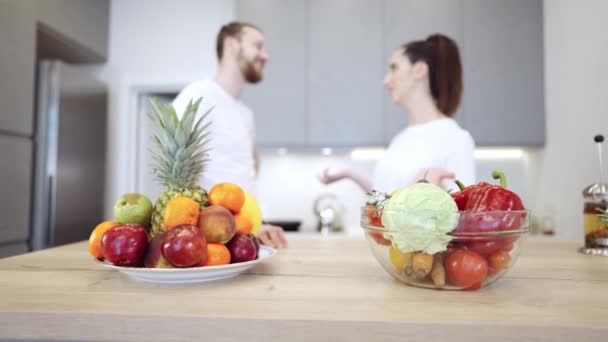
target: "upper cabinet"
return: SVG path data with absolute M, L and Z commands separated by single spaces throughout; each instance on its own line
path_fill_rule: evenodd
M 0 3 L 0 90 L 0 134 L 7 133 L 14 135 L 29 137 L 33 134 L 33 107 L 35 64 L 35 45 L 34 41 L 36 33 L 33 9 L 33 3 L 25 1 L 6 1 Z
M 310 61 L 308 71 L 309 105 L 308 109 L 309 125 L 309 145 L 337 146 L 374 145 L 382 144 L 383 138 L 382 101 L 383 92 L 382 85 L 384 59 L 381 44 L 383 37 L 383 3 L 375 0 L 310 0 L 309 4 L 310 26 L 308 41 L 308 54 Z
M 0 133 L 30 138 L 33 134 L 34 120 L 35 74 L 37 58 L 56 58 L 75 63 L 89 63 L 105 61 L 107 56 L 109 13 L 109 0 L 22 0 L 18 1 L 0 1 L 0 80 L 0 105 Z
M 263 83 L 248 88 L 244 100 L 256 114 L 258 143 L 265 146 L 346 147 L 387 144 L 394 135 L 406 126 L 407 112 L 392 103 L 382 83 L 391 53 L 404 43 L 425 38 L 434 33 L 443 33 L 454 39 L 460 47 L 464 76 L 464 91 L 461 105 L 455 119 L 472 134 L 478 146 L 537 146 L 545 144 L 544 108 L 542 0 L 450 0 L 358 0 L 256 1 L 236 0 L 237 19 L 248 20 L 260 26 L 265 33 L 270 57 Z
M 254 110 L 256 119 L 256 131 L 257 143 L 264 146 L 302 146 L 308 144 L 308 75 L 307 71 L 308 59 L 308 48 L 307 44 L 308 34 L 308 15 L 307 2 L 299 0 L 259 0 L 257 1 L 239 1 L 236 7 L 237 17 L 241 20 L 253 23 L 263 30 L 265 37 L 265 44 L 270 56 L 264 72 L 264 80 L 260 83 L 253 86 L 246 87 L 243 94 L 243 101 Z
M 464 91 L 463 106 L 465 113 L 465 126 L 472 134 L 478 146 L 482 145 L 497 146 L 503 145 L 542 146 L 545 142 L 545 125 L 543 55 L 543 17 L 542 0 L 511 0 L 507 1 L 463 0 L 463 31 L 462 52 L 464 64 Z
M 103 62 L 107 59 L 108 49 L 110 2 L 106 0 L 45 0 L 36 2 L 36 9 L 39 28 L 43 35 L 43 39 L 53 39 L 54 48 L 69 51 L 66 58 L 61 58 L 68 62 L 81 63 L 94 63 Z M 64 46 L 58 47 L 59 43 Z

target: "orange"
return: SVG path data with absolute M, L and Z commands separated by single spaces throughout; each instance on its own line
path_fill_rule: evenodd
M 102 237 L 104 233 L 108 230 L 112 228 L 120 225 L 119 223 L 111 221 L 104 221 L 96 226 L 92 232 L 89 238 L 88 245 L 88 250 L 91 255 L 96 258 L 100 260 L 104 258 L 102 253 L 101 242 Z
M 238 214 L 242 207 L 245 201 L 245 193 L 242 188 L 235 184 L 226 182 L 222 182 L 217 184 L 212 187 L 209 193 L 209 201 L 211 205 L 219 205 L 229 210 L 234 214 Z
M 253 224 L 253 223 L 250 217 L 245 214 L 247 213 L 242 212 L 234 216 L 236 227 L 236 234 L 248 234 L 252 232 Z
M 199 220 L 200 212 L 199 204 L 191 198 L 183 196 L 176 196 L 168 202 L 165 210 L 165 214 L 163 222 L 167 231 L 172 229 L 180 225 L 186 224 L 197 225 Z
M 207 246 L 207 258 L 203 265 L 204 266 L 212 266 L 225 265 L 230 263 L 231 259 L 231 255 L 228 248 L 224 244 L 214 243 L 208 243 Z

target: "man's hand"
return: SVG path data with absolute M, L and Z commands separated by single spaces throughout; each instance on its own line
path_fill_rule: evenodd
M 262 244 L 270 246 L 276 248 L 287 248 L 287 243 L 284 232 L 282 228 L 278 226 L 263 224 L 260 229 L 260 231 L 257 237 L 258 237 Z

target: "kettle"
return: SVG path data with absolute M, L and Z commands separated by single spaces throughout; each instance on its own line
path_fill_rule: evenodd
M 338 201 L 337 196 L 331 193 L 326 193 L 318 196 L 315 200 L 313 206 L 313 210 L 318 219 L 317 230 L 323 235 L 328 235 L 329 233 L 342 232 L 344 228 L 342 218 L 343 208 Z

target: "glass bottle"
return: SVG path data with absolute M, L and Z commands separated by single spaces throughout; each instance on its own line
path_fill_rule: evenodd
M 597 183 L 586 187 L 583 191 L 584 206 L 583 213 L 584 218 L 585 252 L 589 254 L 595 254 L 608 255 L 608 215 L 607 211 L 608 207 L 608 184 L 602 183 Z

